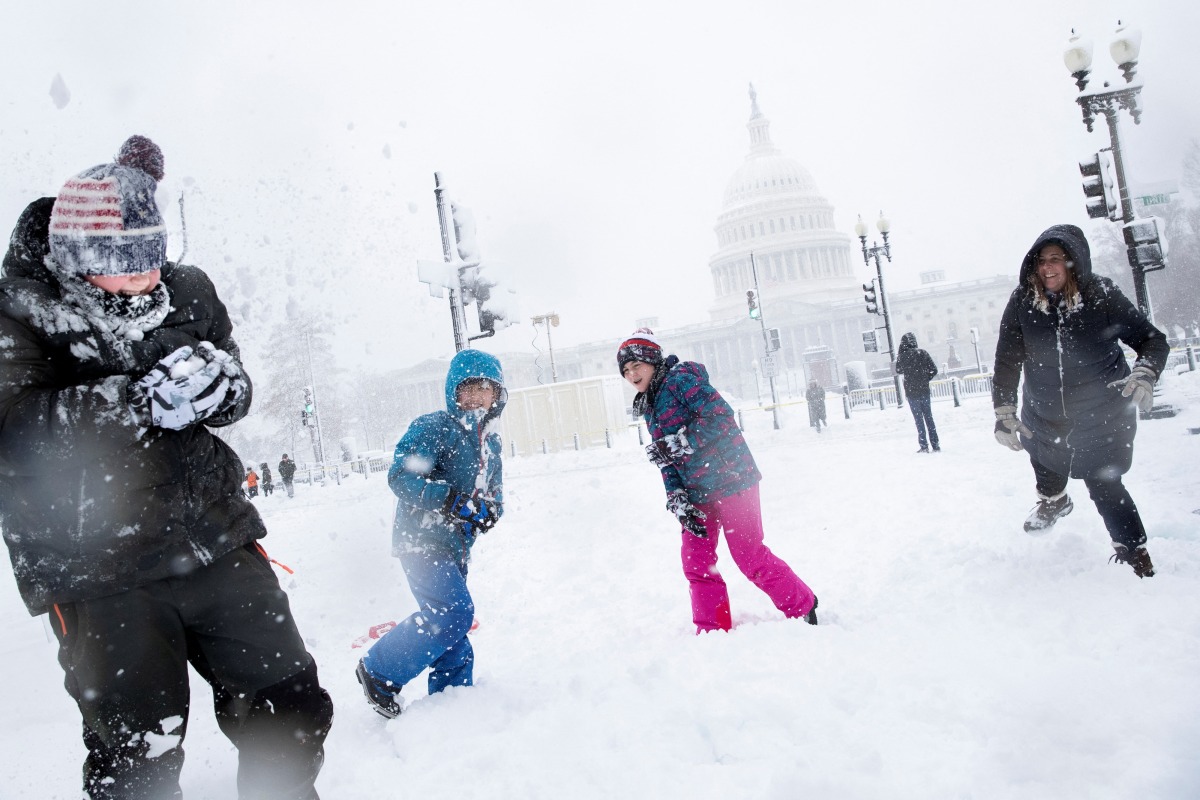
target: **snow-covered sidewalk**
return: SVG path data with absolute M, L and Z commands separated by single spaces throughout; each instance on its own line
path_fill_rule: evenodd
M 1192 798 L 1200 795 L 1200 591 L 1200 478 L 1194 468 L 1200 442 L 1200 372 L 1165 381 L 1165 394 L 1186 409 L 1179 417 L 1142 423 L 1128 485 L 1146 520 L 1157 577 L 1139 581 L 1126 566 L 1106 563 L 1112 548 L 1081 483 L 1071 482 L 1077 509 L 1045 537 L 1029 537 L 1020 526 L 1034 499 L 1028 459 L 995 445 L 987 399 L 933 408 L 945 452 L 919 456 L 909 411 L 860 411 L 848 422 L 831 403 L 830 428 L 818 435 L 795 413 L 777 433 L 766 414 L 747 415 L 748 436 L 761 470 L 767 541 L 820 594 L 820 627 L 786 620 L 722 556 L 737 626 L 730 634 L 693 635 L 677 540 L 657 476 L 631 437 L 613 449 L 508 459 L 505 520 L 477 547 L 470 578 L 478 609 L 476 686 L 427 698 L 419 685 L 405 691 L 408 709 L 390 724 L 369 711 L 354 680 L 351 641 L 373 624 L 409 614 L 414 608 L 398 564 L 388 556 L 392 499 L 381 474 L 259 499 L 271 533 L 264 545 L 296 574 L 284 577 L 296 614 L 338 709 L 319 786 L 325 800 L 380 796 L 422 798 L 890 798 Z M 42 622 L 27 617 L 8 569 L 0 579 L 0 678 L 6 710 L 3 798 L 77 798 L 80 728 Z M 234 798 L 235 755 L 213 723 L 206 687 L 197 678 L 183 783 L 189 800 Z

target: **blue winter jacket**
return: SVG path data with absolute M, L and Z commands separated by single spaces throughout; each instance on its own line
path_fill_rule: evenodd
M 666 492 L 685 489 L 692 503 L 713 501 L 736 494 L 758 483 L 761 477 L 731 407 L 710 383 L 706 368 L 697 362 L 681 362 L 673 355 L 667 359 L 661 384 L 651 389 L 647 398 L 644 416 L 650 436 L 657 439 L 686 427 L 686 437 L 696 451 L 661 469 Z
M 427 414 L 415 419 L 396 447 L 393 462 L 388 475 L 389 486 L 399 499 L 393 527 L 393 556 L 414 547 L 439 549 L 449 553 L 461 563 L 466 563 L 475 537 L 463 535 L 461 528 L 446 521 L 441 512 L 448 498 L 461 492 L 494 504 L 497 516 L 503 513 L 502 476 L 502 443 L 495 426 L 507 400 L 500 362 L 492 355 L 469 348 L 458 353 L 451 362 L 445 384 L 446 410 Z M 487 378 L 501 387 L 500 398 L 490 409 L 473 412 L 460 411 L 455 400 L 458 385 L 471 378 Z

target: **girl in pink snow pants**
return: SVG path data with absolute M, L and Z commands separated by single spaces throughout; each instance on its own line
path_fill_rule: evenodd
M 660 469 L 667 494 L 667 507 L 681 523 L 683 571 L 690 585 L 693 620 L 699 632 L 731 629 L 732 623 L 727 587 L 716 567 L 718 538 L 723 530 L 735 565 L 789 618 L 803 618 L 815 626 L 817 598 L 810 588 L 764 542 L 758 486 L 761 476 L 734 417 L 733 410 L 709 382 L 705 366 L 694 362 L 680 362 L 676 355 L 665 357 L 651 330 L 641 327 L 618 348 L 618 369 L 637 391 L 633 408 L 643 415 L 653 441 L 647 448 L 648 457 Z

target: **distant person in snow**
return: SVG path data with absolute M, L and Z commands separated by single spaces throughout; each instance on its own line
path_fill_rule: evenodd
M 805 393 L 811 427 L 813 427 L 820 433 L 822 424 L 827 425 L 826 415 L 825 390 L 820 385 L 816 379 L 811 380 Z
M 908 400 L 910 408 L 918 432 L 919 453 L 929 453 L 931 447 L 934 452 L 940 451 L 940 442 L 931 411 L 931 399 L 930 382 L 938 373 L 938 369 L 928 352 L 918 347 L 915 333 L 909 332 L 901 336 L 895 367 L 897 373 L 903 376 L 904 393 Z
M 247 467 L 245 480 L 250 498 L 255 498 L 258 494 L 258 487 L 259 479 L 257 474 L 252 467 Z
M 80 709 L 86 753 L 82 791 L 88 798 L 177 798 L 190 699 L 188 663 L 211 685 L 218 724 L 239 750 L 239 796 L 312 798 L 333 709 L 291 615 L 286 597 L 256 541 L 267 533 L 260 517 L 238 489 L 244 474 L 239 457 L 209 429 L 236 423 L 247 414 L 252 398 L 228 315 L 208 277 L 200 269 L 166 262 L 166 232 L 154 197 L 156 175 L 137 166 L 103 163 L 69 180 L 57 197 L 37 200 L 23 212 L 13 233 L 0 280 L 0 521 L 20 593 L 31 614 L 50 613 L 67 690 Z
M 1068 478 L 1082 478 L 1112 540 L 1115 561 L 1128 564 L 1140 578 L 1152 576 L 1155 570 L 1145 546 L 1147 536 L 1136 505 L 1121 480 L 1131 466 L 1138 411 L 1151 409 L 1153 387 L 1170 354 L 1167 340 L 1108 278 L 1092 274 L 1089 245 L 1082 231 L 1074 225 L 1056 225 L 1041 233 L 1022 260 L 1019 285 L 1011 295 L 1002 316 L 996 353 L 993 398 L 996 416 L 995 435 L 999 443 L 1016 451 L 1026 449 L 1032 464 L 1039 501 L 1025 521 L 1025 531 L 1043 532 L 1074 508 L 1067 491 Z M 1124 342 L 1138 354 L 1131 370 L 1119 343 Z M 1022 375 L 1022 405 L 1018 416 L 1017 389 Z
M 263 461 L 260 465 L 261 473 L 261 486 L 264 497 L 272 495 L 273 489 L 272 474 L 267 463 Z
M 294 491 L 293 480 L 296 468 L 295 462 L 289 459 L 288 455 L 284 453 L 278 465 L 278 470 L 283 484 L 289 498 L 294 497 Z
M 732 629 L 732 618 L 727 587 L 717 568 L 717 542 L 723 530 L 735 565 L 789 618 L 801 618 L 816 625 L 817 596 L 788 566 L 765 545 L 758 486 L 761 476 L 735 419 L 733 410 L 710 383 L 704 365 L 681 361 L 674 355 L 666 357 L 651 330 L 641 327 L 619 345 L 616 362 L 620 373 L 636 390 L 634 409 L 642 415 L 653 440 L 646 450 L 651 462 L 659 468 L 667 496 L 667 508 L 680 523 L 682 568 L 689 583 L 693 618 L 698 632 Z
M 502 447 L 497 425 L 507 400 L 501 364 L 494 356 L 469 348 L 458 353 L 451 361 L 445 384 L 446 409 L 417 417 L 397 445 L 388 477 L 389 486 L 399 499 L 393 529 L 393 555 L 399 559 L 419 609 L 382 637 L 360 661 L 355 672 L 370 705 L 381 715 L 392 719 L 402 713 L 400 690 L 428 668 L 428 692 L 432 695 L 452 686 L 473 685 L 473 648 L 467 636 L 474 619 L 474 605 L 466 583 L 469 555 L 479 536 L 491 530 L 503 513 L 502 476 Z

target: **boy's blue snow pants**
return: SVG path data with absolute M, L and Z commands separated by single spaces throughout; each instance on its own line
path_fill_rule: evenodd
M 473 651 L 467 635 L 474 618 L 474 605 L 466 584 L 467 566 L 452 556 L 435 548 L 422 548 L 418 546 L 400 553 L 399 557 L 419 610 L 401 622 L 374 645 L 362 660 L 370 672 L 401 687 L 429 667 L 428 692 L 434 694 L 450 686 L 472 686 Z

